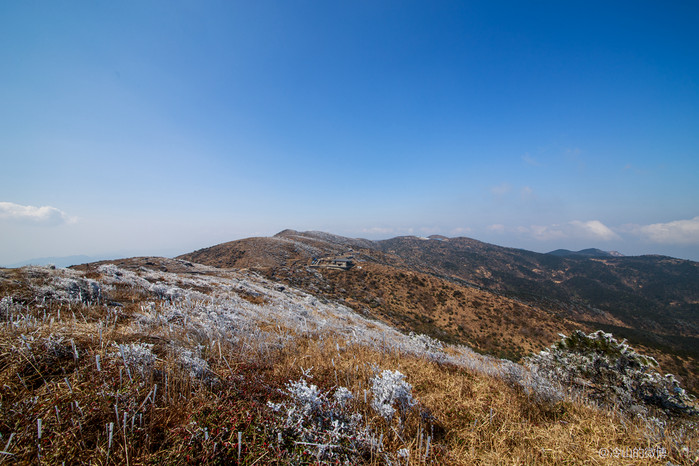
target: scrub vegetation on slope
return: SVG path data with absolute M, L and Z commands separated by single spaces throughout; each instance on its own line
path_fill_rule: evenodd
M 381 322 L 359 315 L 346 306 L 251 273 L 219 270 L 184 261 L 148 258 L 131 260 L 129 267 L 106 264 L 85 267 L 83 271 L 33 267 L 0 271 L 0 444 L 3 462 L 134 464 L 159 462 L 183 464 L 496 464 L 507 462 L 530 464 L 607 464 L 600 451 L 643 451 L 649 464 L 693 464 L 699 450 L 694 417 L 649 405 L 632 412 L 610 398 L 608 404 L 591 398 L 571 384 L 564 385 L 532 364 L 527 366 L 478 354 L 464 346 L 448 345 L 425 335 L 402 333 Z M 638 459 L 618 459 L 614 464 L 638 464 Z

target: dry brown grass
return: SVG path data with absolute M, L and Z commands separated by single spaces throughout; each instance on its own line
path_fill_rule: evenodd
M 334 300 L 341 300 L 356 311 L 381 320 L 406 332 L 413 331 L 426 334 L 446 342 L 469 345 L 479 351 L 516 360 L 520 357 L 537 351 L 557 341 L 559 333 L 569 333 L 574 329 L 588 329 L 582 325 L 510 298 L 488 291 L 461 285 L 418 272 L 404 270 L 389 266 L 367 262 L 348 271 L 322 270 L 309 271 L 303 268 L 267 270 L 269 276 Z
M 440 454 L 438 462 L 445 464 L 666 464 L 669 457 L 658 459 L 618 458 L 608 459 L 600 457 L 600 449 L 640 449 L 662 447 L 672 453 L 677 464 L 693 464 L 691 459 L 681 457 L 680 446 L 671 439 L 655 444 L 649 442 L 647 427 L 643 421 L 630 419 L 617 412 L 611 412 L 578 402 L 568 401 L 553 406 L 536 403 L 517 389 L 500 380 L 455 367 L 393 353 L 386 353 L 363 347 L 352 347 L 338 353 L 334 345 L 343 343 L 327 340 L 321 343 L 312 340 L 301 346 L 277 367 L 280 376 L 292 378 L 300 376 L 302 369 L 313 367 L 314 382 L 345 385 L 357 394 L 366 389 L 375 368 L 401 370 L 413 386 L 421 410 L 432 417 L 431 423 L 412 417 L 412 435 L 404 442 L 392 436 L 393 448 L 409 448 L 412 458 L 416 457 L 418 444 L 417 432 L 434 433 L 434 446 Z M 362 412 L 367 415 L 372 425 L 381 425 L 381 420 L 366 406 L 362 406 Z M 699 445 L 696 434 L 691 437 L 691 450 L 695 451 Z
M 0 463 L 93 464 L 142 464 L 163 462 L 167 464 L 238 464 L 238 432 L 242 433 L 240 464 L 298 464 L 298 456 L 292 456 L 295 446 L 277 442 L 279 420 L 265 404 L 284 400 L 284 384 L 310 373 L 309 381 L 326 393 L 338 386 L 347 386 L 356 396 L 351 408 L 363 415 L 364 423 L 383 438 L 386 451 L 394 453 L 403 448 L 410 450 L 410 464 L 667 464 L 692 464 L 699 446 L 697 433 L 672 426 L 660 440 L 652 437 L 643 421 L 571 400 L 554 405 L 539 404 L 501 380 L 458 367 L 396 352 L 392 349 L 353 344 L 329 334 L 295 335 L 292 329 L 276 326 L 277 331 L 291 336 L 284 345 L 267 345 L 263 337 L 236 342 L 207 340 L 181 326 L 156 328 L 146 334 L 132 320 L 146 297 L 125 287 L 115 289 L 106 302 L 122 302 L 118 315 L 106 304 L 32 303 L 27 289 L 16 283 L 22 276 L 13 276 L 14 281 L 3 281 L 0 296 L 26 294 L 22 310 L 0 322 L 0 450 Z M 413 395 L 419 402 L 401 427 L 378 416 L 363 397 L 374 375 L 382 369 L 399 370 L 413 387 Z M 157 358 L 151 371 L 139 376 L 133 368 L 130 378 L 113 344 L 149 342 Z M 192 378 L 178 362 L 173 347 L 193 348 L 201 344 L 201 357 L 210 365 L 209 383 Z M 669 453 L 664 459 L 602 459 L 599 449 L 660 447 Z M 51 351 L 44 344 L 51 335 L 64 337 Z M 367 464 L 384 464 L 381 455 L 372 454 L 362 460 Z M 39 440 L 37 424 L 41 418 L 43 434 Z M 29 339 L 30 349 L 22 346 L 22 336 Z M 110 422 L 113 426 L 111 447 L 108 434 Z M 80 355 L 75 359 L 71 339 Z M 429 456 L 425 456 L 428 436 L 430 440 Z M 96 356 L 100 356 L 101 370 L 97 369 Z M 312 454 L 304 462 L 314 464 Z

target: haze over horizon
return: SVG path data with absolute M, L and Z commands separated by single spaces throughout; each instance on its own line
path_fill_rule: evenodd
M 30 2 L 0 3 L 0 59 L 4 64 L 0 84 L 0 266 L 45 256 L 99 255 L 174 255 L 244 237 L 272 235 L 284 229 L 325 231 L 345 236 L 381 239 L 405 234 L 466 236 L 495 244 L 544 252 L 560 248 L 616 250 L 626 255 L 659 254 L 699 261 L 699 14 L 699 3 L 515 2 L 291 2 Z

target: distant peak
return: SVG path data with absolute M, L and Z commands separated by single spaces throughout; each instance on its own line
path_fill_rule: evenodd
M 274 237 L 294 236 L 301 234 L 297 231 L 292 229 L 285 229 L 274 235 Z

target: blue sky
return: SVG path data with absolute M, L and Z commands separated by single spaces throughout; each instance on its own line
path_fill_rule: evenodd
M 142 1 L 108 2 L 0 2 L 0 265 L 43 256 L 164 254 L 172 255 L 247 236 L 271 235 L 285 228 L 328 231 L 348 236 L 380 239 L 404 234 L 466 236 L 498 244 L 541 251 L 595 247 L 631 255 L 654 253 L 699 260 L 699 27 L 699 5 L 695 2 L 557 2 L 263 1 L 248 2 Z

